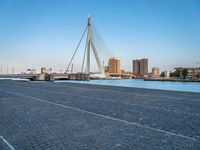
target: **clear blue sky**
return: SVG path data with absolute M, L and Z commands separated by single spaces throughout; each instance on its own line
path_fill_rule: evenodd
M 179 66 L 187 67 L 192 66 L 199 66 L 195 63 L 200 61 L 200 0 L 107 0 L 18 0 L 0 0 L 0 63 L 3 64 L 4 72 L 6 71 L 6 63 L 8 62 L 10 70 L 14 66 L 16 71 L 20 72 L 30 67 L 40 68 L 41 67 L 52 67 L 57 71 L 61 69 L 65 70 L 71 56 L 75 48 L 86 25 L 88 13 L 92 16 L 96 28 L 106 44 L 108 49 L 99 50 L 106 65 L 108 57 L 121 57 L 123 69 L 132 70 L 132 59 L 149 58 L 149 73 L 152 66 L 158 67 L 162 70 L 169 69 Z M 84 45 L 83 43 L 74 63 L 76 71 L 80 70 L 81 58 Z

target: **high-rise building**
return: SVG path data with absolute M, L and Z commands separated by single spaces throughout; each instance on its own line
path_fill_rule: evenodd
M 140 76 L 147 76 L 148 74 L 148 59 L 141 59 L 140 62 Z
M 139 76 L 140 72 L 140 60 L 133 60 L 133 74 L 137 76 Z
M 139 76 L 144 77 L 148 75 L 148 59 L 142 59 L 140 60 L 133 60 L 133 74 L 136 74 L 134 75 Z
M 159 68 L 155 67 L 153 68 L 152 69 L 152 77 L 154 77 L 155 78 L 160 77 L 159 70 Z
M 120 65 L 120 59 L 112 57 L 112 58 L 109 59 L 108 70 L 109 73 L 116 74 L 120 74 L 121 72 L 121 65 L 120 67 L 121 63 Z

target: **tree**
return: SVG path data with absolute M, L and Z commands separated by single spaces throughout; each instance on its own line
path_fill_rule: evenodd
M 197 78 L 200 78 L 200 71 L 197 75 Z
M 182 72 L 183 77 L 185 80 L 188 74 L 188 70 L 187 69 L 183 69 Z
M 173 73 L 175 77 L 180 78 L 181 72 L 181 68 L 177 68 L 175 72 Z
M 171 72 L 170 75 L 170 77 L 176 77 L 174 72 Z
M 162 72 L 160 75 L 160 77 L 165 77 L 165 72 Z

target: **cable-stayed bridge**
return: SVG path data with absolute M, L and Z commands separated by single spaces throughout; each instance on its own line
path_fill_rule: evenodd
M 66 73 L 68 73 L 69 69 L 72 64 L 72 62 L 82 41 L 84 36 L 86 33 L 87 31 L 87 35 L 85 47 L 83 59 L 82 61 L 81 74 L 87 74 L 89 77 L 91 74 L 90 68 L 91 64 L 91 52 L 93 52 L 99 70 L 100 71 L 96 73 L 99 74 L 99 77 L 105 78 L 105 72 L 104 68 L 101 63 L 94 40 L 93 30 L 92 19 L 90 15 L 88 18 L 88 22 L 86 27 L 77 46 L 69 63 L 67 67 Z M 85 72 L 83 71 L 85 66 L 85 62 L 86 63 L 86 67 Z
M 69 79 L 76 80 L 88 80 L 90 79 L 90 75 L 94 74 L 98 75 L 99 78 L 105 78 L 105 72 L 104 67 L 101 62 L 100 57 L 99 57 L 96 45 L 94 41 L 94 35 L 93 30 L 92 19 L 90 15 L 88 18 L 88 21 L 85 29 L 77 46 L 72 56 L 65 72 L 66 73 L 62 73 L 42 74 L 8 74 L 0 75 L 1 78 L 17 78 L 35 80 L 47 80 L 45 81 L 62 80 Z M 72 73 L 74 72 L 68 69 L 73 68 L 73 63 L 72 63 L 76 54 L 85 35 L 87 35 L 83 58 L 82 59 L 82 66 L 80 72 L 76 73 Z M 91 72 L 91 52 L 93 52 L 97 64 L 98 72 Z

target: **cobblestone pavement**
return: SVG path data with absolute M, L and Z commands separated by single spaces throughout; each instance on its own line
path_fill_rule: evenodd
M 0 150 L 8 150 L 13 148 L 17 150 L 58 150 L 75 149 L 79 150 L 86 149 L 106 149 L 110 150 L 115 149 L 120 150 L 122 149 L 127 150 L 131 149 L 136 150 L 200 150 L 200 93 L 182 92 L 156 90 L 133 88 L 129 88 L 95 85 L 68 83 L 34 82 L 4 81 L 0 81 L 0 137 L 3 137 L 7 143 L 0 138 Z

